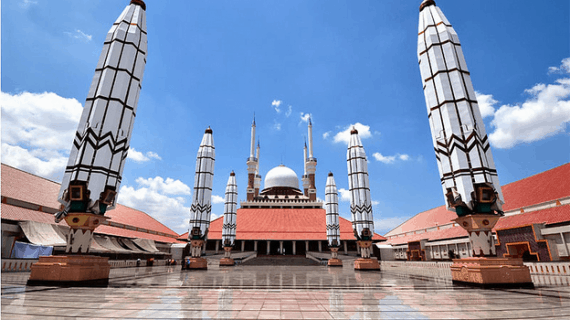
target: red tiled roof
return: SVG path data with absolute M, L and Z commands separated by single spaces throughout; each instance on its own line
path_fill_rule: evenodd
M 398 244 L 402 244 L 414 241 L 424 240 L 425 239 L 430 241 L 463 237 L 465 237 L 469 234 L 462 228 L 458 226 L 422 233 L 409 235 L 390 239 L 386 240 L 388 244 L 392 244 L 394 245 Z
M 32 221 L 51 224 L 55 224 L 53 215 L 45 212 L 23 208 L 6 204 L 1 204 L 1 215 L 2 219 L 18 221 Z M 100 225 L 95 231 L 95 233 L 131 238 L 136 238 L 149 239 L 162 242 L 171 243 L 181 243 L 173 238 L 137 231 L 104 225 Z M 61 221 L 57 225 L 66 225 L 65 221 Z
M 236 240 L 326 240 L 326 213 L 324 209 L 262 209 L 242 208 L 237 210 L 237 221 Z M 223 216 L 211 221 L 208 239 L 222 239 Z M 339 222 L 340 226 L 341 240 L 355 240 L 352 228 L 352 223 L 346 219 L 340 217 Z M 384 240 L 385 238 L 377 234 L 374 234 L 373 240 Z M 181 240 L 187 238 L 188 234 L 186 233 L 177 238 Z
M 60 187 L 60 184 L 23 171 L 4 164 L 1 164 L 2 172 L 1 186 L 2 196 L 56 209 L 60 208 L 60 204 L 57 200 Z M 109 221 L 147 230 L 160 232 L 174 236 L 178 236 L 178 234 L 155 219 L 146 213 L 117 203 L 116 209 L 107 211 L 105 216 L 110 218 Z M 11 208 L 9 210 L 14 213 L 9 216 L 19 218 L 11 220 L 30 220 L 49 223 L 53 223 L 53 215 L 37 211 L 24 209 L 25 211 L 18 210 Z M 2 212 L 2 218 L 6 217 Z M 143 234 L 149 234 L 144 232 L 139 232 Z M 164 237 L 172 240 L 174 238 Z M 25 217 L 29 214 L 30 218 Z M 4 203 L 2 206 L 4 212 Z
M 540 223 L 551 224 L 569 221 L 570 219 L 570 205 L 562 205 L 546 209 L 529 212 L 501 218 L 495 227 L 494 230 L 504 229 L 527 225 Z
M 60 209 L 60 204 L 57 200 L 60 187 L 60 184 L 15 168 L 4 164 L 1 164 L 1 188 L 2 196 L 20 200 L 46 207 L 57 209 Z
M 502 190 L 505 201 L 502 211 L 507 211 L 562 198 L 570 196 L 570 162 L 563 165 L 527 178 L 502 186 Z M 425 229 L 449 223 L 457 217 L 455 213 L 446 209 L 444 205 L 419 213 L 386 234 L 387 236 Z
M 570 162 L 561 166 L 552 169 L 523 179 L 506 185 L 501 188 L 505 199 L 505 203 L 503 207 L 503 211 L 507 211 L 562 198 L 570 196 Z

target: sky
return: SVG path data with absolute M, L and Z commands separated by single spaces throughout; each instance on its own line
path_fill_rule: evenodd
M 255 114 L 260 145 L 260 172 L 263 177 L 273 167 L 283 164 L 293 169 L 299 177 L 303 174 L 303 147 L 307 134 L 308 114 L 313 122 L 314 155 L 318 160 L 316 175 L 317 196 L 323 200 L 327 174 L 334 173 L 339 193 L 341 216 L 350 220 L 346 158 L 349 128 L 356 126 L 367 154 L 376 233 L 384 234 L 415 214 L 444 204 L 426 110 L 416 52 L 420 1 L 147 1 L 148 56 L 129 153 L 119 194 L 118 202 L 148 213 L 178 233 L 187 232 L 197 150 L 206 127 L 212 127 L 216 151 L 212 219 L 222 216 L 224 192 L 230 172 L 235 170 L 240 200 L 245 200 L 251 123 Z M 463 1 L 437 0 L 437 4 L 458 33 L 485 122 L 501 184 L 507 184 L 570 162 L 570 4 L 567 0 L 538 1 Z M 129 0 L 6 0 L 1 2 L 1 54 L 2 162 L 60 183 L 105 35 Z

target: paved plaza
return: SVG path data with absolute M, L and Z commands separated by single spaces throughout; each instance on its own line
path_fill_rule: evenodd
M 265 319 L 570 319 L 570 288 L 566 279 L 560 284 L 539 285 L 534 289 L 484 289 L 454 286 L 445 274 L 440 272 L 430 276 L 425 272 L 415 275 L 409 272 L 394 270 L 378 272 L 358 272 L 347 266 L 340 268 L 329 268 L 325 266 L 239 266 L 222 268 L 210 264 L 208 271 L 181 271 L 180 266 L 112 269 L 109 286 L 102 288 L 73 287 L 69 288 L 49 287 L 26 287 L 29 272 L 2 274 L 2 319 Z M 559 278 L 551 283 L 561 283 Z

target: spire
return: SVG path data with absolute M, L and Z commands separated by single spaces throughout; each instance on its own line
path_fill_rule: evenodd
M 254 159 L 255 145 L 255 134 L 256 126 L 255 117 L 255 113 L 254 115 L 251 127 L 251 137 L 250 154 L 250 158 Z
M 222 242 L 223 247 L 233 247 L 235 242 L 236 232 L 236 223 L 237 201 L 238 190 L 234 170 L 230 174 L 225 192 L 224 213 L 223 219 Z
M 336 184 L 332 172 L 329 172 L 327 179 L 325 190 L 325 199 L 326 221 L 326 226 L 327 238 L 329 247 L 336 247 L 340 246 L 340 229 L 339 224 L 338 201 L 338 194 Z
M 309 159 L 312 159 L 313 157 L 313 147 L 312 130 L 312 126 L 311 117 L 309 117 L 308 122 L 308 130 L 309 148 Z
M 458 35 L 441 10 L 436 6 L 434 1 L 425 0 L 420 7 L 418 30 L 417 54 L 434 148 L 446 203 L 449 210 L 465 215 L 474 210 L 485 210 L 485 212 L 501 211 L 503 197 L 485 127 L 477 102 L 477 98 L 471 80 Z M 480 194 L 484 188 L 492 188 L 491 194 L 497 193 L 497 201 L 486 205 L 484 209 L 477 205 L 477 200 L 472 198 L 472 194 Z
M 197 154 L 195 179 L 194 184 L 193 201 L 190 210 L 190 227 L 189 240 L 196 239 L 205 240 L 207 236 L 207 232 L 210 224 L 211 208 L 211 197 L 214 171 L 215 151 L 214 143 L 212 133 L 212 129 L 208 128 L 205 132 Z
M 303 162 L 304 166 L 304 176 L 307 175 L 307 159 L 308 161 L 307 154 L 307 148 L 306 137 L 303 150 L 304 156 Z

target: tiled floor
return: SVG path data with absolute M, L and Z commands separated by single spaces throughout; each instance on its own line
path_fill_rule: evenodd
M 181 271 L 179 267 L 161 267 L 112 269 L 110 285 L 105 288 L 26 287 L 25 283 L 30 273 L 2 273 L 2 319 L 164 319 L 169 318 L 182 319 L 570 319 L 570 287 L 566 285 L 547 285 L 534 289 L 486 290 L 453 286 L 450 280 L 444 277 L 434 278 L 413 275 L 395 270 L 388 272 L 356 272 L 348 267 L 331 269 L 325 266 L 291 267 L 239 266 L 226 268 L 210 266 L 208 271 Z

